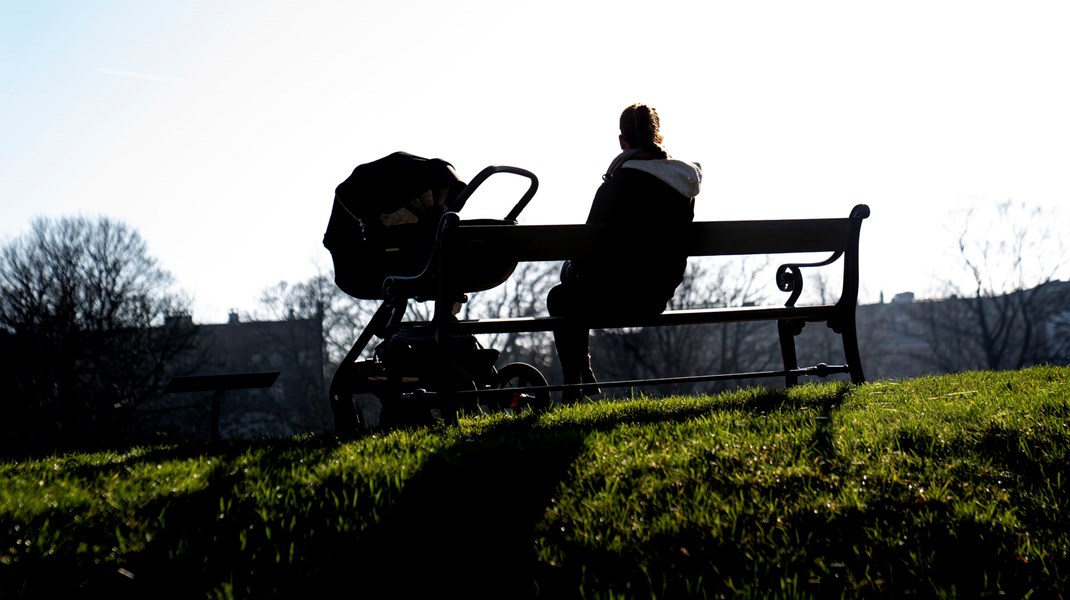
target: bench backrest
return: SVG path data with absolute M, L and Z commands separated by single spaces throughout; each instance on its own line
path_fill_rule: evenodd
M 830 253 L 833 259 L 843 257 L 844 274 L 841 301 L 855 302 L 858 288 L 858 244 L 861 222 L 870 215 L 869 207 L 860 204 L 854 207 L 847 218 L 714 221 L 693 222 L 684 226 L 577 224 L 555 225 L 523 225 L 475 222 L 466 224 L 454 213 L 447 214 L 453 220 L 444 224 L 435 257 L 440 263 L 428 265 L 428 272 L 437 272 L 439 284 L 457 279 L 454 274 L 481 263 L 560 261 L 580 257 L 598 248 L 631 240 L 653 243 L 660 239 L 683 240 L 689 257 L 776 254 Z M 802 287 L 798 268 L 808 265 L 789 264 L 779 267 L 777 278 L 783 292 Z M 442 290 L 442 298 L 464 290 Z M 794 304 L 796 293 L 787 305 Z
M 452 242 L 474 253 L 521 261 L 553 261 L 570 259 L 592 251 L 612 235 L 621 239 L 655 239 L 681 237 L 687 240 L 688 256 L 715 256 L 847 251 L 857 236 L 855 221 L 849 218 L 818 219 L 694 222 L 681 227 L 585 224 L 563 225 L 528 225 L 506 226 L 485 225 L 461 226 L 452 235 L 456 236 Z

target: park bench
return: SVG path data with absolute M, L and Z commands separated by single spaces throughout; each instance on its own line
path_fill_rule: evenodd
M 172 376 L 162 392 L 170 394 L 205 392 L 213 392 L 211 403 L 209 433 L 209 443 L 214 446 L 219 442 L 219 428 L 221 400 L 227 391 L 248 389 L 269 388 L 273 385 L 280 374 L 277 370 L 269 372 L 250 372 L 204 375 Z
M 783 305 L 703 308 L 667 311 L 653 317 L 608 319 L 595 317 L 585 323 L 591 329 L 609 329 L 766 321 L 777 323 L 783 370 L 704 374 L 672 378 L 599 382 L 600 387 L 624 387 L 685 381 L 706 381 L 783 376 L 786 386 L 796 385 L 800 377 L 845 374 L 856 384 L 865 382 L 859 351 L 855 316 L 859 283 L 859 238 L 862 221 L 870 216 L 868 205 L 856 205 L 845 218 L 824 218 L 695 222 L 670 228 L 600 224 L 520 225 L 497 222 L 462 221 L 456 213 L 447 213 L 442 220 L 431 260 L 419 276 L 388 276 L 384 282 L 384 298 L 419 298 L 432 289 L 430 299 L 435 300 L 435 312 L 429 324 L 438 340 L 452 335 L 551 331 L 561 324 L 561 317 L 543 316 L 469 320 L 455 318 L 451 309 L 465 289 L 458 282 L 474 260 L 502 262 L 562 261 L 579 257 L 612 240 L 650 240 L 684 238 L 689 257 L 804 254 L 817 253 L 824 259 L 813 262 L 788 262 L 779 266 L 775 274 L 777 289 L 789 295 Z M 806 323 L 824 323 L 841 337 L 844 363 L 823 362 L 799 367 L 795 341 Z M 842 285 L 838 299 L 832 303 L 796 305 L 803 288 L 803 270 L 832 265 L 838 261 L 842 264 Z M 571 386 L 560 384 L 549 388 L 557 391 Z

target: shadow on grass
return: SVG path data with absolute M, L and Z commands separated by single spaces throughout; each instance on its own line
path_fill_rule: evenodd
M 576 598 L 581 573 L 540 564 L 536 557 L 537 529 L 562 486 L 569 486 L 569 474 L 591 433 L 629 424 L 685 421 L 723 409 L 770 413 L 806 407 L 819 415 L 812 445 L 817 453 L 832 453 L 831 414 L 848 390 L 841 388 L 803 400 L 780 389 L 760 392 L 741 403 L 712 404 L 668 411 L 654 403 L 581 423 L 534 427 L 532 417 L 499 422 L 478 436 L 458 443 L 429 458 L 393 499 L 360 498 L 348 508 L 334 506 L 327 499 L 353 495 L 353 479 L 335 474 L 308 491 L 308 503 L 289 514 L 265 516 L 252 500 L 236 496 L 249 477 L 234 465 L 239 456 L 253 452 L 257 463 L 282 467 L 295 460 L 324 461 L 345 441 L 328 436 L 296 440 L 227 445 L 221 448 L 182 447 L 154 449 L 116 464 L 82 467 L 81 477 L 123 476 L 128 466 L 211 456 L 219 464 L 209 471 L 207 485 L 197 492 L 168 495 L 139 510 L 137 516 L 122 515 L 86 519 L 79 515 L 51 515 L 65 520 L 70 543 L 113 544 L 125 518 L 154 518 L 161 524 L 137 551 L 126 552 L 120 559 L 94 563 L 72 551 L 3 569 L 23 582 L 19 588 L 34 596 L 99 592 L 112 598 L 137 597 L 176 598 L 204 597 L 228 587 L 236 597 L 312 597 L 338 593 L 366 598 L 433 597 L 456 593 L 468 597 L 523 598 Z M 625 579 L 627 566 L 615 561 L 594 565 L 619 581 Z M 713 554 L 727 556 L 736 551 L 735 541 L 725 537 Z

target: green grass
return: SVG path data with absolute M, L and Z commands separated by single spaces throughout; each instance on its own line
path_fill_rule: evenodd
M 213 598 L 319 597 L 339 588 L 347 597 L 654 598 L 1056 597 L 1070 586 L 1070 368 L 1035 368 L 1017 372 L 985 372 L 848 386 L 833 384 L 802 385 L 788 392 L 754 389 L 705 398 L 641 399 L 559 407 L 545 414 L 462 419 L 458 425 L 396 431 L 352 440 L 313 436 L 219 448 L 147 447 L 112 453 L 73 454 L 0 462 L 0 597 Z

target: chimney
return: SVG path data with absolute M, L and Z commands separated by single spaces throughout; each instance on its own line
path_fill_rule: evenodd
M 231 310 L 229 314 L 228 320 L 228 324 L 238 324 L 240 321 L 238 313 L 234 310 Z

